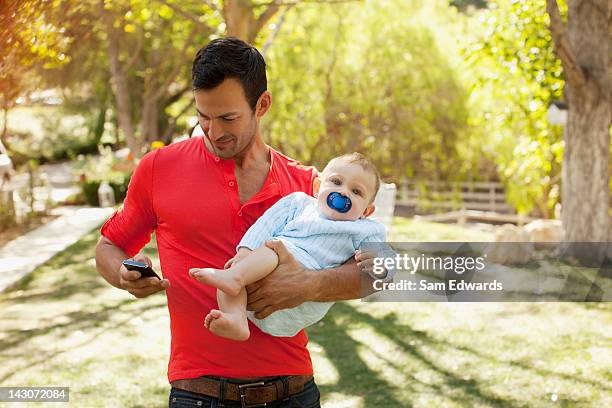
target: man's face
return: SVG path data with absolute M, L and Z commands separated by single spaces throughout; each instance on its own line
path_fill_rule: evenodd
M 233 78 L 227 78 L 218 87 L 211 89 L 202 89 L 194 91 L 195 100 L 199 123 L 205 135 L 209 140 L 215 154 L 224 159 L 231 159 L 245 151 L 253 141 L 257 132 L 258 122 L 257 117 L 250 107 L 247 100 L 242 86 L 238 80 Z

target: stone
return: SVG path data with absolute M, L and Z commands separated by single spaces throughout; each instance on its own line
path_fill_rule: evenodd
M 539 219 L 526 224 L 523 228 L 529 237 L 529 240 L 537 245 L 539 243 L 560 242 L 562 239 L 563 230 L 561 220 L 549 220 Z
M 531 261 L 533 255 L 534 247 L 533 243 L 529 240 L 529 236 L 523 228 L 510 224 L 505 224 L 496 228 L 494 236 L 494 241 L 488 245 L 485 251 L 487 255 L 487 261 L 497 263 L 504 265 L 524 265 Z

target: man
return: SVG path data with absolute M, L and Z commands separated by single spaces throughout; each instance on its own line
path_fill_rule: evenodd
M 272 337 L 252 325 L 249 341 L 239 342 L 215 336 L 204 327 L 204 317 L 216 305 L 216 289 L 191 279 L 188 272 L 193 267 L 221 268 L 235 253 L 235 247 L 251 224 L 281 197 L 296 191 L 312 194 L 312 186 L 317 174 L 315 168 L 302 166 L 266 145 L 260 135 L 260 122 L 271 106 L 272 98 L 267 86 L 264 59 L 256 49 L 235 38 L 216 39 L 197 53 L 192 70 L 194 94 L 199 121 L 204 134 L 150 153 L 143 157 L 133 175 L 124 204 L 101 228 L 102 236 L 96 248 L 96 263 L 99 272 L 109 283 L 141 298 L 165 289 L 171 321 L 171 349 L 168 376 L 171 385 L 170 406 L 179 406 L 182 400 L 201 406 L 248 406 L 252 404 L 285 407 L 294 406 L 319 407 L 319 392 L 312 376 L 312 365 L 306 345 L 308 340 L 303 329 L 295 337 Z M 249 310 L 255 311 L 256 318 L 264 318 L 277 310 L 296 306 L 306 301 L 331 301 L 359 298 L 362 284 L 369 278 L 360 274 L 354 261 L 324 272 L 305 270 L 287 251 L 279 241 L 267 245 L 279 254 L 279 267 L 266 278 L 247 287 Z M 139 272 L 126 270 L 121 264 L 128 257 L 151 264 L 151 259 L 138 253 L 148 241 L 155 230 L 164 279 L 140 278 Z

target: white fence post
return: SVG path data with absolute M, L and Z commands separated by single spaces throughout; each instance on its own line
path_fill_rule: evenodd
M 382 223 L 389 230 L 391 226 L 393 218 L 396 200 L 397 188 L 395 184 L 391 183 L 392 184 L 381 183 L 374 203 L 376 208 L 372 218 Z

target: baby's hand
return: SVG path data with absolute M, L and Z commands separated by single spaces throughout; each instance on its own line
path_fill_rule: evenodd
M 251 251 L 251 250 L 245 247 L 241 247 L 233 258 L 229 259 L 224 266 L 224 269 L 229 269 L 230 267 L 246 257 Z
M 378 257 L 376 252 L 368 251 L 357 250 L 355 254 L 355 259 L 357 262 L 358 267 L 361 272 L 366 273 L 372 276 L 375 276 L 381 279 L 387 275 L 387 270 L 382 267 L 378 267 L 374 272 L 374 259 Z M 383 269 L 382 271 L 377 269 Z

